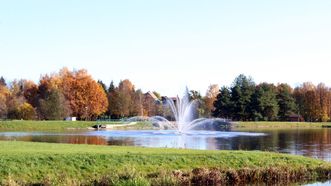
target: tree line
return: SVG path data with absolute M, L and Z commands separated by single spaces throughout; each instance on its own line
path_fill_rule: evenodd
M 81 120 L 93 120 L 101 116 L 108 116 L 114 119 L 136 116 L 141 116 L 162 115 L 163 105 L 155 102 L 155 100 L 143 93 L 140 89 L 136 90 L 133 84 L 128 79 L 121 81 L 116 87 L 112 81 L 108 87 L 101 80 L 95 81 L 85 69 L 71 71 L 67 68 L 63 68 L 59 72 L 55 73 L 42 75 L 37 85 L 32 81 L 22 79 L 11 82 L 7 84 L 3 77 L 0 78 L 0 119 L 13 119 L 36 120 L 61 120 L 67 117 L 74 116 Z M 154 92 L 150 94 L 161 100 L 160 94 Z
M 108 86 L 100 80 L 96 82 L 85 69 L 71 71 L 66 68 L 62 68 L 59 72 L 55 73 L 42 75 L 38 84 L 28 80 L 15 80 L 7 84 L 3 77 L 0 78 L 0 119 L 50 120 L 61 120 L 70 116 L 74 116 L 81 120 L 92 120 L 103 115 L 115 119 L 136 116 L 152 116 L 159 115 L 167 117 L 171 117 L 171 113 L 164 101 L 165 97 L 156 92 L 143 93 L 141 89 L 136 89 L 133 83 L 128 79 L 121 81 L 116 85 L 112 82 Z M 220 117 L 238 121 L 286 121 L 290 120 L 321 121 L 329 121 L 331 117 L 331 89 L 322 83 L 316 86 L 311 83 L 304 83 L 300 86 L 293 88 L 287 84 L 276 84 L 264 83 L 256 84 L 251 78 L 244 75 L 239 75 L 230 87 L 225 87 L 219 88 L 218 85 L 210 85 L 205 95 L 202 96 L 199 91 L 191 90 L 188 91 L 191 100 L 197 100 L 198 107 L 195 113 L 195 117 Z
M 35 119 L 46 120 L 53 120 L 62 119 L 69 116 L 76 116 L 80 119 L 90 119 L 103 113 L 107 110 L 108 100 L 101 86 L 84 70 L 71 71 L 66 68 L 63 68 L 57 73 L 42 75 L 38 84 L 28 80 L 16 80 L 7 85 L 2 77 L 0 88 L 0 117 L 4 119 L 22 119 L 31 120 Z
M 323 122 L 330 121 L 331 115 L 331 89 L 324 84 L 321 83 L 316 86 L 310 82 L 306 82 L 299 86 L 293 89 L 292 87 L 284 83 L 276 85 L 268 83 L 261 83 L 256 85 L 252 79 L 243 75 L 239 75 L 234 81 L 231 87 L 222 87 L 217 96 L 212 113 L 213 117 L 221 117 L 239 121 L 296 121 L 318 121 Z

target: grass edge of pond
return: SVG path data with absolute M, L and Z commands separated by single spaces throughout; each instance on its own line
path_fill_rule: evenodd
M 54 131 L 77 130 L 86 130 L 91 127 L 97 124 L 97 121 L 35 121 L 15 120 L 10 121 L 0 121 L 0 131 Z M 320 122 L 273 122 L 267 121 L 269 122 L 234 122 L 233 128 L 238 129 L 303 129 L 316 128 L 331 127 L 331 123 L 329 122 L 324 123 Z M 139 122 L 135 125 L 129 126 L 116 127 L 116 129 L 125 130 L 148 130 L 153 128 L 150 122 Z M 99 124 L 124 124 L 124 122 L 103 122 Z
M 14 183 L 19 185 L 32 184 L 78 185 L 82 184 L 109 185 L 126 184 L 133 183 L 143 185 L 166 185 L 184 185 L 188 184 L 203 185 L 228 184 L 255 183 L 261 182 L 266 183 L 278 183 L 301 182 L 330 179 L 331 175 L 331 163 L 306 157 L 268 152 L 252 151 L 211 151 L 155 148 L 130 147 L 108 146 L 80 145 L 4 141 L 0 141 L 0 171 L 1 185 L 10 185 Z

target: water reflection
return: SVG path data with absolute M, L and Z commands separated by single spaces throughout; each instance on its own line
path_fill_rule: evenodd
M 248 142 L 247 139 L 241 138 L 240 137 L 231 143 L 235 145 L 232 149 L 255 150 L 253 149 L 260 150 L 273 151 L 278 152 L 294 154 L 307 156 L 324 160 L 331 161 L 331 129 L 305 129 L 295 130 L 268 130 L 260 131 L 269 134 L 268 136 L 265 136 L 258 139 L 250 139 Z
M 58 143 L 82 144 L 106 145 L 108 145 L 108 144 L 107 140 L 103 137 L 99 136 L 88 136 L 81 133 L 58 133 L 38 132 L 0 132 L 0 140 L 13 141 L 24 141 L 37 142 Z
M 82 144 L 107 145 L 143 146 L 148 147 L 157 147 L 180 148 L 199 149 L 222 150 L 254 150 L 271 151 L 294 154 L 307 156 L 324 160 L 331 161 L 331 129 L 305 129 L 295 130 L 292 129 L 288 130 L 267 130 L 251 131 L 240 132 L 236 131 L 230 132 L 217 132 L 213 134 L 208 134 L 200 133 L 196 134 L 178 135 L 168 131 L 105 131 L 58 133 L 32 132 L 0 132 L 0 140 L 13 140 L 39 142 L 61 143 Z M 267 135 L 261 135 L 262 132 Z

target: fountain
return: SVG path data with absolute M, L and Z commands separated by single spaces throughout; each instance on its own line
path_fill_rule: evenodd
M 91 136 L 105 137 L 109 144 L 120 145 L 128 145 L 150 147 L 163 147 L 178 148 L 201 149 L 219 149 L 223 144 L 223 140 L 227 140 L 231 138 L 245 137 L 246 138 L 254 138 L 266 135 L 262 133 L 242 132 L 234 131 L 230 130 L 231 124 L 228 120 L 220 118 L 200 118 L 196 112 L 199 105 L 198 100 L 190 100 L 188 89 L 187 90 L 182 98 L 177 97 L 173 99 L 165 98 L 162 103 L 164 107 L 168 109 L 169 113 L 167 111 L 166 117 L 160 116 L 146 117 L 148 116 L 138 116 L 128 119 L 127 122 L 133 122 L 150 121 L 153 125 L 155 129 L 147 130 L 101 130 L 88 132 L 86 135 Z
M 165 98 L 166 106 L 170 107 L 173 117 L 176 121 L 168 121 L 165 117 L 159 116 L 150 117 L 148 121 L 151 121 L 155 127 L 159 127 L 161 129 L 170 129 L 174 130 L 179 134 L 184 134 L 189 132 L 189 131 L 198 129 L 201 130 L 214 130 L 221 127 L 224 128 L 230 126 L 230 122 L 225 119 L 219 118 L 214 119 L 204 118 L 195 118 L 194 113 L 198 105 L 198 100 L 190 100 L 188 89 L 186 87 L 186 91 L 183 98 L 176 97 L 175 100 L 169 98 Z

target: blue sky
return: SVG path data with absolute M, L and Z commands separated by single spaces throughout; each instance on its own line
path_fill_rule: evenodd
M 324 82 L 331 87 L 331 0 L 295 0 L 253 1 L 241 0 L 228 1 L 214 0 L 200 1 L 192 0 L 142 1 L 62 0 L 51 1 L 45 0 L 20 1 L 16 0 L 6 1 L 0 0 L 0 74 L 10 80 L 17 78 L 24 78 L 38 81 L 41 74 L 54 72 L 65 66 L 78 69 L 85 68 L 97 79 L 101 79 L 108 84 L 112 80 L 117 81 L 128 78 L 138 87 L 145 91 L 155 90 L 164 95 L 174 95 L 183 90 L 186 85 L 193 89 L 199 90 L 203 95 L 209 84 L 230 85 L 234 78 L 241 73 L 252 76 L 257 83 L 265 81 L 274 83 L 287 82 L 293 86 L 305 81 L 310 81 L 314 83 Z

